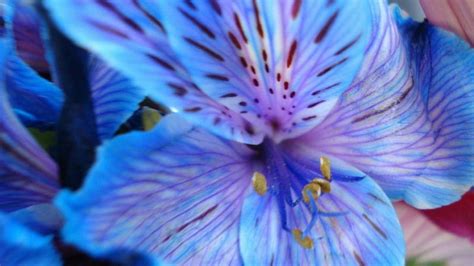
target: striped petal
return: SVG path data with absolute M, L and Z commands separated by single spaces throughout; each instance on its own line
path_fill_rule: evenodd
M 419 211 L 409 206 L 398 202 L 395 206 L 401 223 L 403 228 L 406 245 L 407 253 L 406 257 L 408 265 L 442 265 L 459 266 L 470 265 L 474 259 L 474 244 L 466 239 L 462 238 L 442 229 L 425 216 Z
M 49 65 L 45 57 L 45 49 L 40 32 L 40 24 L 41 22 L 37 13 L 36 13 L 32 4 L 27 1 L 21 1 L 16 0 L 10 2 L 15 5 L 15 10 L 13 18 L 13 35 L 15 42 L 16 49 L 20 58 L 37 71 L 41 73 L 49 73 Z
M 33 205 L 43 203 L 49 202 L 55 193 L 58 187 L 57 170 L 55 163 L 41 147 L 34 140 L 18 120 L 14 114 L 8 100 L 9 98 L 4 85 L 5 77 L 5 72 L 0 70 L 0 181 L 0 211 L 10 212 Z M 1 38 L 0 55 L 0 69 L 5 69 L 5 65 L 12 50 L 10 39 Z M 12 12 L 8 6 L 4 6 L 6 12 Z
M 95 56 L 91 56 L 87 68 L 96 115 L 98 135 L 102 140 L 112 137 L 115 132 L 138 107 L 139 102 L 144 99 L 144 92 L 131 84 L 132 83 Z M 12 57 L 8 71 L 8 88 L 10 92 L 10 101 L 23 123 L 34 127 L 56 124 L 63 101 L 63 96 L 60 90 L 52 84 L 40 77 L 19 59 Z M 20 2 L 15 2 L 15 13 L 13 23 L 14 34 L 18 52 L 21 57 L 34 60 L 44 57 L 45 51 L 40 36 L 39 18 L 32 7 Z M 26 61 L 34 67 L 35 62 Z
M 6 266 L 25 265 L 48 265 L 52 266 L 57 265 L 62 265 L 60 256 L 54 248 L 52 236 L 43 236 L 30 230 L 26 227 L 18 223 L 4 214 L 0 214 L 0 265 Z
M 96 116 L 97 129 L 100 139 L 104 140 L 112 137 L 119 128 L 138 108 L 141 101 L 145 98 L 143 90 L 135 86 L 126 78 L 118 72 L 110 67 L 104 62 L 95 56 L 91 56 L 88 65 L 89 81 L 92 93 L 94 109 Z
M 394 209 L 390 201 L 377 184 L 368 176 L 359 181 L 353 182 L 346 182 L 335 180 L 331 182 L 331 193 L 323 194 L 316 202 L 319 214 L 315 224 L 306 234 L 312 239 L 313 244 L 311 248 L 302 248 L 291 233 L 283 230 L 280 220 L 278 203 L 270 193 L 263 197 L 257 194 L 252 189 L 244 201 L 240 231 L 240 246 L 244 263 L 250 265 L 402 265 L 404 260 L 404 246 L 401 228 Z M 307 205 L 299 204 L 292 208 L 287 208 L 288 227 L 291 231 L 296 228 L 303 230 L 313 217 Z M 364 174 L 332 160 L 331 167 L 348 176 L 364 176 Z
M 403 199 L 410 204 L 419 208 L 432 208 L 450 203 L 459 199 L 474 183 L 474 163 L 472 159 L 474 155 L 474 110 L 471 105 L 474 100 L 474 53 L 467 44 L 452 34 L 436 28 L 427 23 L 417 23 L 402 17 L 397 9 L 394 16 L 388 16 L 386 8 L 374 8 L 379 13 L 380 27 L 373 32 L 374 40 L 367 52 L 365 61 L 360 74 L 349 90 L 343 95 L 332 113 L 322 124 L 301 139 L 314 148 L 349 162 L 375 179 L 392 199 Z
M 17 115 L 25 125 L 30 126 L 46 128 L 55 124 L 59 116 L 59 112 L 63 101 L 63 96 L 60 90 L 51 83 L 41 77 L 18 57 L 13 49 L 7 48 L 8 53 L 6 60 L 5 82 L 9 97 L 9 100 L 12 105 L 14 110 Z M 5 32 L 8 36 L 7 42 L 12 42 L 15 34 L 22 34 L 15 31 L 19 28 L 28 28 L 28 25 L 23 25 L 30 15 L 32 20 L 36 20 L 34 12 L 31 7 L 27 7 L 18 1 L 4 1 L 2 8 L 6 11 L 1 14 L 1 18 L 4 22 Z M 37 24 L 34 30 L 38 31 Z M 32 31 L 31 26 L 27 31 Z M 40 42 L 39 37 L 36 41 Z
M 16 118 L 12 112 L 7 101 L 5 92 L 0 87 L 0 133 L 0 196 L 0 210 L 9 212 L 37 204 L 49 202 L 51 200 L 58 188 L 57 171 L 57 166 L 44 150 L 40 147 Z
M 75 0 L 71 1 L 49 0 L 43 2 L 52 16 L 62 30 L 78 43 L 100 56 L 112 67 L 118 69 L 136 84 L 145 89 L 146 94 L 176 111 L 182 112 L 185 117 L 205 127 L 222 136 L 247 143 L 259 143 L 263 136 L 256 133 L 254 128 L 238 113 L 215 101 L 201 90 L 193 81 L 174 55 L 168 43 L 166 35 L 159 18 L 156 3 L 149 1 L 125 0 L 118 4 L 105 1 L 93 1 Z
M 223 139 L 193 128 L 187 123 L 176 115 L 165 116 L 154 130 L 144 133 L 137 132 L 118 137 L 107 143 L 100 150 L 97 163 L 92 169 L 83 188 L 76 193 L 62 192 L 55 201 L 65 216 L 66 223 L 63 235 L 66 241 L 74 244 L 94 254 L 102 254 L 113 248 L 123 248 L 146 252 L 178 264 L 231 265 L 240 263 L 238 244 L 238 229 L 241 201 L 250 181 L 251 171 L 247 161 L 253 153 L 244 145 L 230 143 Z
M 360 65 L 370 29 L 369 19 L 369 9 L 365 1 L 319 1 L 315 0 L 273 1 L 246 0 L 229 2 L 225 1 L 164 1 L 158 1 L 163 23 L 168 33 L 171 45 L 181 61 L 199 87 L 208 95 L 234 111 L 239 112 L 256 126 L 258 130 L 278 141 L 298 135 L 319 124 L 336 102 L 337 98 L 350 84 L 357 72 Z

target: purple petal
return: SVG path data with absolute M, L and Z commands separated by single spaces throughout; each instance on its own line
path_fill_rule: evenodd
M 139 103 L 145 98 L 143 90 L 135 86 L 127 79 L 118 72 L 110 67 L 105 63 L 95 56 L 90 56 L 88 67 L 89 77 L 89 81 L 91 88 L 98 133 L 101 140 L 111 138 L 118 129 L 133 113 L 139 107 Z
M 190 5 L 185 2 L 158 1 L 162 21 L 168 33 L 172 47 L 185 67 L 205 93 L 234 111 L 242 113 L 245 118 L 253 123 L 258 131 L 264 132 L 277 141 L 300 135 L 320 123 L 336 102 L 337 98 L 350 84 L 357 72 L 360 65 L 370 29 L 368 18 L 369 8 L 364 1 L 256 1 L 244 0 L 229 4 L 225 1 L 197 1 Z
M 40 20 L 38 15 L 31 4 L 25 3 L 27 1 L 12 1 L 15 6 L 15 13 L 13 19 L 13 33 L 17 51 L 20 57 L 34 69 L 40 72 L 49 72 L 49 66 L 45 56 L 45 51 L 42 39 L 40 35 Z
M 366 54 L 366 60 L 356 81 L 342 97 L 329 117 L 320 125 L 303 138 L 311 147 L 347 161 L 374 178 L 392 199 L 404 199 L 410 204 L 419 208 L 432 208 L 450 203 L 456 200 L 471 187 L 474 181 L 474 164 L 471 158 L 474 154 L 474 112 L 471 105 L 474 100 L 474 54 L 467 44 L 453 35 L 425 23 L 418 24 L 395 13 L 397 24 L 384 7 L 373 10 L 379 15 L 380 26 L 373 34 L 374 39 Z
M 171 262 L 181 264 L 235 264 L 240 262 L 238 246 L 238 225 L 243 195 L 249 184 L 252 173 L 248 162 L 253 152 L 244 145 L 231 143 L 192 127 L 176 115 L 165 116 L 154 130 L 146 133 L 133 133 L 118 137 L 107 143 L 100 150 L 97 164 L 93 167 L 83 188 L 76 193 L 66 192 L 61 193 L 55 202 L 67 218 L 63 234 L 66 240 L 94 254 L 103 254 L 114 248 L 123 248 L 149 252 Z
M 35 141 L 21 124 L 15 116 L 8 101 L 8 96 L 4 86 L 4 82 L 5 73 L 0 70 L 0 181 L 0 210 L 8 212 L 13 211 L 33 205 L 43 203 L 49 202 L 54 195 L 58 187 L 57 174 L 57 169 L 55 163 L 48 155 Z M 1 39 L 0 54 L 0 65 L 4 71 L 7 56 L 12 51 L 8 40 Z

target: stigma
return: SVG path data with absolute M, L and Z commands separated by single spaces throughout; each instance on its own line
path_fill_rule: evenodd
M 304 248 L 308 249 L 312 249 L 314 245 L 313 240 L 308 236 L 303 237 L 303 234 L 301 230 L 297 229 L 293 229 L 292 232 L 294 238 L 297 243 Z

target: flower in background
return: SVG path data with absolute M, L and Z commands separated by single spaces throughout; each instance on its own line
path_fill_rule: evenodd
M 55 202 L 67 218 L 63 235 L 67 241 L 96 254 L 107 252 L 110 248 L 123 247 L 151 253 L 175 263 L 208 264 L 402 264 L 404 259 L 403 238 L 393 207 L 381 188 L 393 199 L 402 199 L 419 208 L 431 208 L 451 203 L 472 186 L 474 113 L 471 105 L 474 95 L 473 53 L 463 41 L 426 23 L 418 24 L 402 16 L 398 10 L 391 15 L 384 1 L 270 1 L 238 1 L 222 3 L 218 1 L 124 1 L 119 4 L 105 1 L 74 1 L 46 0 L 45 6 L 58 26 L 75 41 L 94 52 L 144 89 L 149 96 L 179 113 L 167 116 L 152 132 L 130 134 L 114 139 L 103 146 L 84 186 L 76 193 L 62 192 Z
M 421 212 L 435 224 L 440 227 L 444 230 L 456 235 L 467 239 L 474 243 L 474 190 L 472 190 L 463 195 L 464 196 L 460 200 L 450 205 L 435 209 L 429 210 L 422 210 Z
M 426 0 L 419 0 L 428 19 L 433 24 L 454 32 L 466 40 L 472 45 L 474 45 L 474 2 L 470 0 L 438 0 L 434 1 Z
M 460 201 L 448 206 L 439 209 L 430 210 L 431 215 L 426 214 L 427 211 L 421 211 L 402 203 L 396 203 L 395 206 L 401 223 L 403 228 L 407 252 L 406 256 L 407 260 L 407 265 L 411 266 L 422 265 L 443 265 L 458 266 L 470 265 L 474 258 L 474 242 L 469 241 L 466 235 L 472 238 L 472 226 L 473 222 L 472 215 L 473 198 L 472 191 L 470 196 L 466 196 Z M 444 228 L 441 224 L 447 224 L 452 222 L 454 219 L 454 222 L 448 226 L 454 231 L 471 226 L 471 233 L 462 235 L 455 234 Z M 449 212 L 465 218 L 460 222 L 459 218 L 454 217 L 454 215 L 439 215 L 439 214 Z M 440 220 L 437 221 L 432 218 L 434 213 L 438 213 Z M 460 211 L 458 207 L 462 205 L 470 207 Z

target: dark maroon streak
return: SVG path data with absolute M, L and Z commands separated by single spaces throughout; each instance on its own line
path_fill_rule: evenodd
M 194 40 L 187 37 L 184 37 L 185 40 L 192 45 L 197 48 L 206 53 L 210 56 L 218 60 L 223 62 L 225 61 L 223 57 L 214 51 L 207 47 L 202 44 L 195 41 Z
M 314 41 L 315 43 L 319 43 L 324 39 L 331 27 L 334 23 L 338 15 L 338 11 L 336 11 L 328 20 L 319 33 L 316 37 Z

